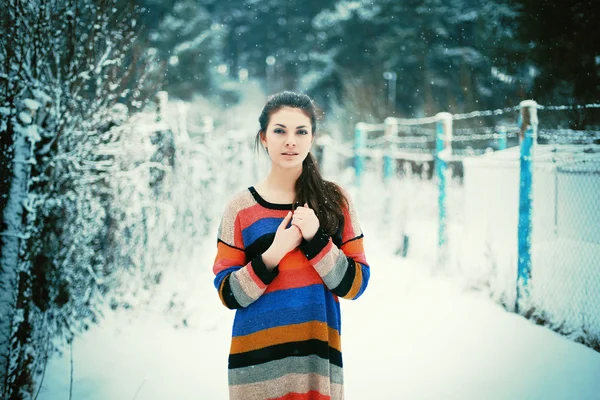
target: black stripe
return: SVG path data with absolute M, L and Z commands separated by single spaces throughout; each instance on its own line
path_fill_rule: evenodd
M 336 288 L 332 289 L 332 292 L 341 297 L 347 295 L 351 288 L 355 278 L 356 274 L 356 263 L 351 257 L 346 257 L 348 263 L 348 267 L 344 276 L 339 284 Z
M 262 260 L 262 255 L 257 255 L 252 261 L 252 266 L 254 271 L 264 284 L 267 285 L 271 283 L 278 274 L 280 272 L 277 265 L 273 270 L 269 270 L 264 263 L 263 258 Z
M 342 243 L 342 246 L 352 241 L 357 240 L 364 237 L 364 234 L 360 234 L 360 235 L 351 239 L 346 241 L 347 242 Z
M 270 233 L 263 235 L 258 238 L 250 245 L 245 248 L 246 260 L 253 260 L 256 256 L 261 255 L 270 247 L 274 239 L 275 233 Z
M 271 361 L 278 360 L 294 356 L 303 356 L 316 355 L 327 360 L 332 364 L 342 367 L 342 355 L 340 351 L 329 346 L 328 342 L 314 339 L 304 341 L 285 343 L 271 346 L 260 349 L 247 352 L 229 355 L 229 369 L 239 368 L 262 364 Z
M 303 241 L 300 245 L 300 248 L 305 255 L 309 260 L 315 257 L 326 247 L 329 242 L 330 237 L 320 226 L 315 235 L 310 242 Z
M 238 309 L 243 308 L 237 301 L 231 289 L 230 282 L 231 273 L 225 277 L 223 285 L 221 291 L 221 295 L 226 306 L 230 309 Z
M 266 208 L 278 210 L 292 210 L 292 208 L 293 204 L 281 204 L 271 203 L 262 198 L 258 193 L 253 186 L 252 186 L 248 188 L 255 200 L 262 206 Z

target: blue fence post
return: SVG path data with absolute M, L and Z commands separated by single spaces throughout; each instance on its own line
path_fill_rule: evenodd
M 384 183 L 387 183 L 394 173 L 394 165 L 393 160 L 391 156 L 391 152 L 393 145 L 391 138 L 398 136 L 398 124 L 396 119 L 392 117 L 387 117 L 384 122 L 384 135 L 386 139 L 384 156 L 383 163 L 383 175 Z
M 538 118 L 537 115 L 537 103 L 532 100 L 528 100 L 520 102 L 520 116 L 519 120 L 520 130 L 519 136 L 520 142 L 520 174 L 519 197 L 518 238 L 518 264 L 516 288 L 516 300 L 515 307 L 517 312 L 520 312 L 520 302 L 529 296 L 528 285 L 531 275 L 531 246 L 532 224 L 532 164 L 535 144 L 537 139 Z
M 499 126 L 498 129 L 498 140 L 497 142 L 498 150 L 505 150 L 507 147 L 507 128 L 504 126 Z
M 445 158 L 451 155 L 452 151 L 451 141 L 452 137 L 452 114 L 445 112 L 441 112 L 436 115 L 437 120 L 436 129 L 436 148 L 435 157 L 436 173 L 438 180 L 439 189 L 438 204 L 439 211 L 438 234 L 438 248 L 443 249 L 447 241 L 446 222 L 446 175 L 448 167 L 448 163 Z M 442 254 L 442 259 L 445 254 Z
M 355 125 L 354 155 L 355 177 L 355 185 L 360 186 L 362 176 L 364 168 L 364 155 L 363 157 L 362 152 L 364 145 L 364 141 L 366 133 L 365 124 L 366 123 L 360 122 Z

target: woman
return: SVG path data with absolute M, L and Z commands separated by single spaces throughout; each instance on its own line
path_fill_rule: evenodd
M 260 128 L 256 138 L 257 146 L 262 143 L 271 160 L 271 171 L 265 180 L 235 195 L 227 206 L 218 232 L 217 253 L 213 269 L 215 276 L 214 282 L 223 304 L 230 309 L 236 309 L 228 370 L 230 399 L 250 400 L 277 399 L 343 399 L 343 377 L 340 335 L 341 321 L 338 297 L 355 299 L 361 296 L 368 284 L 370 272 L 363 250 L 363 236 L 352 201 L 339 186 L 322 178 L 310 150 L 317 130 L 315 108 L 309 96 L 290 92 L 284 92 L 270 97 L 259 118 Z

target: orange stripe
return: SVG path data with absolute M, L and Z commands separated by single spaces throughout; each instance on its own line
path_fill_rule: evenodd
M 341 248 L 347 256 L 352 258 L 356 261 L 364 264 L 368 266 L 368 265 L 364 251 L 363 242 L 363 238 L 353 240 L 343 245 Z
M 223 259 L 227 259 L 242 260 L 245 258 L 245 254 L 242 250 L 231 247 L 222 242 L 218 242 L 217 249 L 217 254 L 218 258 Z
M 284 396 L 276 398 L 266 399 L 269 400 L 331 400 L 331 396 L 321 394 L 320 392 L 312 390 L 306 393 L 289 393 Z
M 300 324 L 294 324 L 278 327 L 270 328 L 244 336 L 234 337 L 232 339 L 230 354 L 233 354 L 246 352 L 278 344 L 316 339 L 329 342 L 329 346 L 341 351 L 341 347 L 340 336 L 338 332 L 330 327 L 324 322 L 313 321 Z
M 345 253 L 360 253 L 364 252 L 363 242 L 363 238 L 359 238 L 359 239 L 352 240 L 342 245 L 342 248 Z
M 241 266 L 245 265 L 245 254 L 242 250 L 235 249 L 223 243 L 219 242 L 217 246 L 217 253 L 213 267 L 213 271 L 215 275 L 223 270 L 232 266 Z
M 225 283 L 225 279 L 223 279 L 220 285 L 219 290 L 219 296 L 221 301 L 224 306 L 229 308 L 229 306 L 225 303 L 224 298 L 222 294 L 224 285 Z
M 353 283 L 351 288 L 349 292 L 344 297 L 348 299 L 353 299 L 358 293 L 360 289 L 362 282 L 362 268 L 360 264 L 356 262 L 355 263 L 356 275 L 355 275 Z
M 305 267 L 310 264 L 300 249 L 295 249 L 284 256 L 281 260 L 279 264 L 279 271 L 298 269 L 301 269 Z

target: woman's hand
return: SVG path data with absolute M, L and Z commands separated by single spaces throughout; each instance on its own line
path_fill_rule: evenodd
M 303 236 L 300 231 L 299 227 L 293 225 L 288 228 L 286 228 L 292 217 L 292 212 L 290 211 L 282 221 L 278 227 L 273 241 L 270 247 L 262 254 L 263 261 L 268 268 L 271 269 L 275 267 L 286 254 L 300 245 Z
M 297 226 L 300 230 L 303 238 L 307 241 L 312 240 L 316 233 L 320 225 L 317 217 L 313 209 L 309 208 L 308 204 L 305 203 L 304 207 L 298 207 L 293 214 L 292 223 L 293 226 Z

